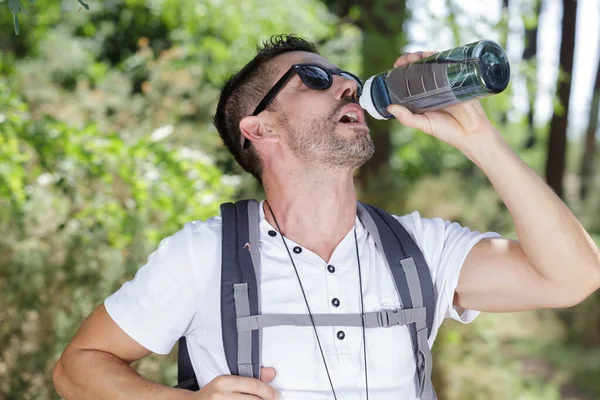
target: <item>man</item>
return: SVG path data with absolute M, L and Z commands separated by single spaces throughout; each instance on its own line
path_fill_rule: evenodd
M 260 380 L 229 375 L 221 334 L 220 313 L 221 219 L 216 217 L 205 222 L 195 221 L 164 241 L 132 281 L 127 283 L 91 314 L 62 355 L 53 372 L 57 391 L 67 399 L 187 399 L 330 399 L 334 387 L 339 399 L 365 398 L 365 375 L 368 370 L 368 395 L 376 399 L 415 399 L 413 354 L 406 328 L 368 331 L 364 339 L 359 328 L 319 330 L 318 336 L 310 328 L 278 327 L 264 330 L 262 354 L 263 367 Z M 398 297 L 384 265 L 383 256 L 357 216 L 357 198 L 353 182 L 354 172 L 372 156 L 373 146 L 362 110 L 357 105 L 358 78 L 337 68 L 317 54 L 312 44 L 292 35 L 273 37 L 223 89 L 215 120 L 218 131 L 237 161 L 263 184 L 267 200 L 260 203 L 261 300 L 263 313 L 305 313 L 309 304 L 313 312 L 354 312 L 398 305 Z M 477 101 L 473 101 L 417 116 L 397 105 L 388 109 L 404 126 L 417 128 L 458 148 L 486 174 L 512 215 L 519 241 L 506 240 L 493 233 L 480 234 L 439 219 L 423 219 L 416 213 L 397 218 L 419 245 L 430 268 L 436 294 L 435 315 L 429 346 L 445 316 L 469 323 L 479 311 L 498 312 L 574 306 L 600 287 L 600 259 L 598 249 L 575 217 L 545 183 L 515 155 L 492 125 Z M 190 354 L 201 389 L 197 393 L 166 387 L 143 379 L 128 365 L 152 352 L 167 354 L 181 335 L 187 337 Z M 395 67 L 432 54 L 419 52 L 400 56 Z M 314 90 L 315 82 L 331 84 Z M 363 359 L 363 338 L 369 352 Z

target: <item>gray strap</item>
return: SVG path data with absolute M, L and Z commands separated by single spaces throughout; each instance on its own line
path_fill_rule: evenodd
M 394 279 L 393 281 L 396 287 L 401 303 L 417 308 L 424 308 L 425 303 L 429 309 L 429 315 L 425 313 L 419 318 L 409 328 L 414 348 L 417 371 L 415 377 L 419 398 L 423 400 L 432 400 L 436 399 L 431 380 L 431 352 L 427 341 L 428 333 L 427 323 L 432 321 L 435 303 L 433 286 L 427 265 L 417 244 L 410 235 L 395 218 L 388 213 L 373 206 L 363 205 L 359 201 L 357 209 L 358 216 L 369 232 L 376 244 L 385 256 L 387 266 Z M 417 269 L 414 257 L 418 259 L 419 265 L 425 268 Z M 428 298 L 423 298 L 425 293 Z
M 385 255 L 385 250 L 382 244 L 381 238 L 376 224 L 369 212 L 365 208 L 363 204 L 357 201 L 357 214 L 360 220 L 365 226 L 370 235 L 372 236 L 375 243 L 384 256 L 383 257 L 391 276 L 393 277 L 393 275 L 389 264 L 388 259 Z M 401 307 L 404 307 L 401 296 L 397 296 Z M 395 279 L 392 279 L 397 293 L 400 293 L 396 284 Z
M 405 272 L 413 307 L 418 308 L 423 306 L 423 298 L 420 281 L 416 265 L 413 258 L 411 257 L 400 261 L 403 268 Z
M 419 382 L 420 400 L 432 400 L 436 399 L 435 392 L 431 381 L 432 361 L 431 351 L 427 340 L 428 336 L 425 314 L 423 314 L 423 318 L 416 321 L 417 335 L 417 352 L 416 356 L 417 362 L 417 373 Z M 413 306 L 423 308 L 423 297 L 417 268 L 413 257 L 401 260 L 401 264 L 405 272 L 408 285 Z
M 258 314 L 261 314 L 262 307 L 261 298 L 261 262 L 259 245 L 260 247 L 260 229 L 259 225 L 260 221 L 260 217 L 259 204 L 254 200 L 250 200 L 248 203 L 248 218 L 250 253 L 255 272 L 257 285 L 258 301 Z M 260 329 L 258 332 L 259 337 L 258 340 L 258 349 L 259 365 L 262 365 L 262 332 Z M 259 372 L 259 379 L 260 377 L 260 370 Z
M 260 284 L 260 276 L 261 268 L 259 248 L 260 241 L 259 216 L 259 212 L 258 203 L 255 201 L 248 201 L 248 216 L 249 238 L 249 248 L 252 261 L 255 271 L 257 279 L 257 284 Z
M 245 332 L 238 332 L 238 372 L 239 376 L 253 377 L 252 356 L 252 333 L 250 330 Z M 234 298 L 237 317 L 243 316 L 248 317 L 250 314 L 250 309 L 247 283 L 236 283 L 234 286 Z
M 417 373 L 419 380 L 420 395 L 419 400 L 435 400 L 437 399 L 431 379 L 432 365 L 432 357 L 428 342 L 428 336 L 427 327 L 417 332 L 417 338 L 419 350 L 419 362 L 417 366 Z
M 313 326 L 309 314 L 264 314 L 243 317 L 237 319 L 237 324 L 238 332 L 249 332 L 254 330 L 277 326 Z M 416 322 L 425 318 L 425 308 L 417 308 L 415 309 L 402 309 L 384 310 L 377 312 L 372 312 L 364 314 L 364 322 L 366 328 L 376 328 L 398 326 Z M 313 319 L 316 326 L 352 326 L 361 327 L 363 324 L 363 314 L 313 314 Z
M 365 226 L 373 238 L 376 244 L 382 252 L 384 251 L 377 227 L 374 220 L 369 213 L 359 201 L 357 204 L 357 213 L 360 220 Z

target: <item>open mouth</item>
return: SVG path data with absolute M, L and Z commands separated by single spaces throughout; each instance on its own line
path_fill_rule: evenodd
M 359 105 L 355 104 L 349 104 L 343 108 L 340 114 L 339 121 L 340 123 L 349 124 L 364 124 L 365 120 L 363 110 Z
M 344 114 L 340 120 L 340 122 L 345 123 L 357 123 L 358 121 L 358 117 L 355 113 L 349 112 L 345 114 Z

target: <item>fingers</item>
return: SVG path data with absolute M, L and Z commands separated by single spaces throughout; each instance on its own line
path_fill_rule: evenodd
M 225 398 L 228 400 L 263 400 L 263 399 L 257 396 L 247 394 L 235 393 L 230 393 L 232 394 L 227 394 Z
M 413 128 L 418 129 L 428 134 L 433 134 L 431 124 L 429 119 L 426 115 L 422 114 L 413 114 L 411 111 L 404 107 L 399 105 L 393 104 L 388 107 L 387 111 L 394 115 L 399 122 L 404 126 Z
M 419 59 L 428 57 L 437 53 L 438 52 L 432 51 L 417 51 L 419 52 L 405 53 L 396 60 L 394 64 L 394 69 L 405 64 L 413 62 L 419 60 Z
M 275 378 L 276 374 L 276 372 L 274 368 L 270 367 L 262 367 L 261 369 L 260 380 L 265 383 L 269 383 L 270 382 Z
M 234 376 L 224 375 L 216 378 L 213 381 L 218 392 L 230 394 L 229 393 L 252 395 L 264 400 L 275 400 L 279 399 L 279 393 L 272 387 L 266 383 L 253 378 Z M 247 398 L 251 399 L 252 397 Z

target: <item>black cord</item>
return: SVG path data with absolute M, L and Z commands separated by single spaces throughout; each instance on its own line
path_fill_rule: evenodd
M 334 398 L 336 400 L 337 398 L 330 374 L 327 365 L 326 361 L 314 320 L 301 280 L 290 251 L 284 238 L 284 236 L 276 218 L 268 202 L 267 205 L 276 224 L 276 225 L 293 266 L 302 292 L 312 325 L 318 344 L 323 361 Z M 362 322 L 363 347 L 365 374 L 365 380 L 366 400 L 369 400 L 368 379 L 367 354 L 366 351 L 366 332 L 364 316 L 364 302 L 361 267 L 358 245 L 356 226 L 354 229 L 354 234 L 356 253 L 358 266 L 359 282 L 361 308 Z
M 362 276 L 357 237 L 356 226 L 354 232 L 356 252 L 358 265 L 359 283 L 360 290 L 361 310 L 362 319 L 363 347 L 364 360 L 365 376 L 365 382 L 366 400 L 369 400 L 368 379 L 367 357 L 366 348 L 366 333 L 364 315 L 363 287 L 362 282 Z
M 269 204 L 267 203 L 270 211 L 276 224 L 285 247 L 287 251 L 293 266 L 302 292 L 309 315 L 313 328 L 318 344 L 323 361 L 329 381 L 332 391 L 335 400 L 337 400 L 337 398 L 332 381 L 327 365 L 324 354 L 319 337 L 317 332 L 312 313 L 310 309 L 304 289 L 295 264 L 281 230 L 276 218 Z

